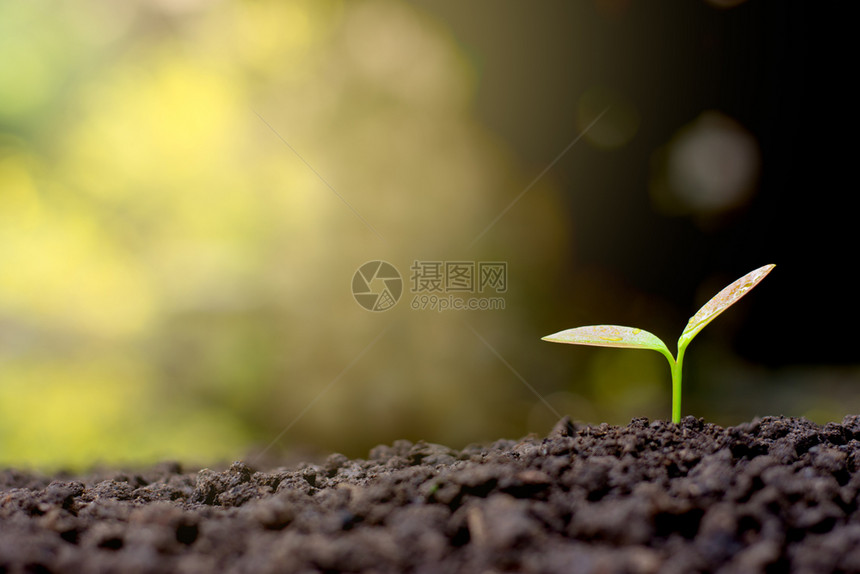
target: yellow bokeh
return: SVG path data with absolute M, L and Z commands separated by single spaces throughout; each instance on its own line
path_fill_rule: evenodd
M 204 463 L 262 449 L 287 428 L 271 452 L 308 446 L 359 454 L 377 442 L 407 437 L 454 443 L 493 437 L 525 423 L 529 413 L 511 409 L 523 387 L 458 317 L 410 311 L 408 295 L 384 317 L 362 310 L 350 294 L 351 276 L 364 261 L 386 258 L 406 276 L 414 259 L 506 259 L 520 279 L 562 257 L 566 242 L 559 196 L 543 181 L 472 248 L 466 248 L 531 178 L 518 172 L 500 143 L 478 127 L 470 113 L 476 77 L 447 29 L 400 1 L 330 2 L 139 2 L 121 9 L 91 0 L 73 16 L 19 7 L 14 17 L 29 24 L 28 32 L 6 37 L 4 46 L 27 57 L 0 65 L 8 122 L 0 132 L 0 464 L 51 466 L 120 462 L 144 463 L 167 457 Z M 516 353 L 516 343 L 500 334 L 521 331 L 526 314 L 512 311 L 470 316 L 469 320 L 507 353 Z M 512 288 L 510 305 L 526 296 Z
M 178 405 L 165 407 L 151 404 L 153 398 L 148 391 L 146 378 L 140 364 L 125 358 L 102 358 L 97 361 L 84 359 L 59 362 L 44 359 L 39 361 L 14 361 L 3 366 L 4 381 L 0 388 L 0 449 L 5 463 L 12 461 L 34 467 L 49 468 L 91 465 L 97 463 L 136 463 L 184 454 L 188 463 L 205 463 L 229 453 L 240 454 L 245 438 L 231 417 L 212 412 L 192 411 L 183 425 L 174 425 L 171 420 L 183 416 L 183 408 Z
M 0 306 L 21 320 L 43 323 L 52 330 L 86 333 L 99 337 L 123 336 L 140 332 L 150 319 L 151 302 L 138 268 L 121 250 L 103 240 L 93 213 L 84 205 L 65 196 L 65 192 L 43 181 L 39 190 L 36 174 L 39 170 L 34 159 L 14 153 L 0 160 L 0 222 L 0 267 L 4 272 L 0 287 Z

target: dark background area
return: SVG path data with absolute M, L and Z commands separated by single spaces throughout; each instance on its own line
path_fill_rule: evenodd
M 573 222 L 575 251 L 571 267 L 596 267 L 621 277 L 635 289 L 651 293 L 695 311 L 695 288 L 711 272 L 732 278 L 771 261 L 779 266 L 757 295 L 734 342 L 734 350 L 745 358 L 772 367 L 801 364 L 851 364 L 858 360 L 853 339 L 844 328 L 858 316 L 854 305 L 854 210 L 852 196 L 856 191 L 853 131 L 856 104 L 851 100 L 845 9 L 836 3 L 747 1 L 732 9 L 719 9 L 704 2 L 662 1 L 659 8 L 644 2 L 542 2 L 538 5 L 515 2 L 447 2 L 413 0 L 414 4 L 442 19 L 480 71 L 475 116 L 513 148 L 536 175 L 571 141 L 576 99 L 587 83 L 600 82 L 634 94 L 642 112 L 640 129 L 629 144 L 609 155 L 586 145 L 575 147 L 555 165 L 550 173 L 563 188 Z M 649 207 L 647 189 L 653 153 L 680 127 L 707 109 L 719 110 L 743 124 L 759 141 L 763 167 L 756 195 L 746 207 L 701 226 L 689 218 L 665 216 Z M 585 166 L 596 172 L 594 187 L 583 190 L 577 174 Z M 623 235 L 627 240 L 603 241 L 607 234 Z

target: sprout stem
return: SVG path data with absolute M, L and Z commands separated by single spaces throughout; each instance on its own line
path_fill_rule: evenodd
M 672 423 L 680 423 L 681 413 L 682 366 L 683 358 L 686 345 L 679 347 L 677 360 L 669 350 L 664 348 L 656 349 L 664 355 L 670 364 L 672 379 Z
M 671 362 L 672 384 L 672 422 L 676 424 L 680 423 L 681 417 L 682 381 L 682 370 L 684 353 L 686 348 L 684 345 L 678 348 L 678 357 Z

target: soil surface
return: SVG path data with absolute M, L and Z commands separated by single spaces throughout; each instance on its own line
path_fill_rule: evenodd
M 402 441 L 372 449 L 366 461 L 333 454 L 324 463 L 257 471 L 238 461 L 223 471 L 184 472 L 178 464 L 164 464 L 141 473 L 105 472 L 92 476 L 51 478 L 10 470 L 0 473 L 0 573 L 36 572 L 327 573 L 524 573 L 860 572 L 860 415 L 821 427 L 802 419 L 768 417 L 725 429 L 687 416 L 681 424 L 635 419 L 627 426 L 579 426 L 564 418 L 545 439 L 530 437 L 455 450 L 440 445 Z

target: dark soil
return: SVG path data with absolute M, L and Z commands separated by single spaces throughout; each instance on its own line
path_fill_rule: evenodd
M 334 453 L 323 463 L 257 472 L 239 461 L 220 473 L 209 469 L 187 474 L 175 463 L 138 473 L 115 472 L 85 477 L 54 479 L 8 470 L 0 474 L 0 573 L 35 572 L 200 573 L 219 572 L 278 573 L 387 572 L 489 574 L 499 572 L 553 573 L 672 572 L 860 572 L 860 416 L 821 427 L 804 420 L 769 417 L 726 429 L 688 417 L 679 425 L 636 418 L 626 427 L 573 425 L 565 418 L 546 439 L 505 440 L 457 451 L 439 445 L 401 441 L 372 449 L 367 460 L 351 460 Z

